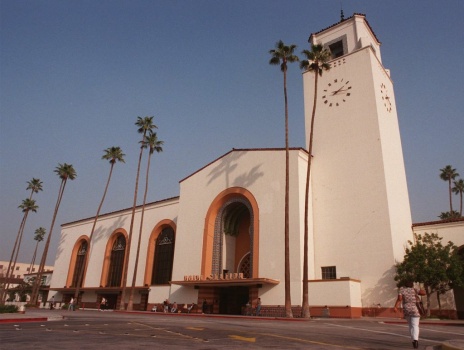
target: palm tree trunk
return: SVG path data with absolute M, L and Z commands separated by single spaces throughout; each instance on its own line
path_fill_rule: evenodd
M 315 116 L 317 99 L 317 91 L 318 73 L 316 70 L 315 75 L 315 86 L 314 97 L 311 121 L 309 142 L 308 151 L 308 160 L 306 181 L 305 194 L 305 211 L 304 240 L 304 247 L 303 278 L 303 290 L 302 313 L 302 318 L 309 318 L 310 314 L 309 307 L 308 274 L 309 266 L 308 268 L 309 228 L 309 204 L 308 206 L 309 196 L 310 180 L 312 160 L 313 136 Z
M 140 250 L 140 246 L 143 226 L 144 214 L 145 207 L 148 189 L 149 181 L 149 174 L 151 158 L 151 152 L 148 157 L 148 161 L 146 173 L 146 178 L 145 189 L 142 208 L 140 226 L 138 239 L 137 246 L 136 257 L 133 275 L 130 293 L 128 304 L 128 309 L 133 310 L 133 301 L 135 289 L 136 280 Z
M 29 272 L 32 273 L 33 267 L 34 266 L 37 252 L 39 241 L 37 241 L 33 256 L 31 262 L 29 269 Z
M 14 254 L 16 250 L 17 245 L 20 234 L 24 229 L 25 224 L 27 215 L 25 213 L 21 222 L 15 242 L 13 250 L 10 259 L 7 272 L 6 275 L 7 280 L 10 274 L 11 277 L 11 273 L 10 270 L 13 259 Z M 6 286 L 1 288 L 0 291 L 0 305 L 4 305 L 5 293 L 8 287 L 9 289 L 9 282 Z M 29 200 L 31 200 L 33 196 L 34 190 L 35 189 L 32 189 L 29 198 Z M 18 252 L 19 250 L 19 245 L 18 247 Z
M 441 305 L 440 294 L 438 290 L 436 293 L 437 302 L 440 314 L 441 314 L 442 307 Z
M 460 192 L 460 216 L 462 217 L 463 201 L 463 194 L 464 193 Z
M 22 238 L 25 226 L 25 222 L 26 222 L 29 211 L 28 209 L 24 214 L 24 223 L 22 226 L 19 236 L 18 246 L 17 247 L 16 252 L 12 266 L 11 270 L 10 277 L 12 276 L 15 270 L 16 265 L 22 240 Z M 10 288 L 9 287 L 9 283 L 7 280 L 7 285 L 6 289 Z
M 125 257 L 124 262 L 123 271 L 122 290 L 121 295 L 120 310 L 125 310 L 125 299 L 127 279 L 129 259 L 130 255 L 130 251 L 132 238 L 133 228 L 135 216 L 135 212 L 137 199 L 138 186 L 140 170 L 141 162 L 142 158 L 143 148 L 141 148 L 139 156 L 137 172 L 133 203 L 130 227 L 128 238 L 128 242 L 126 245 Z M 145 138 L 145 134 L 144 132 L 142 140 L 146 139 Z M 129 307 L 127 310 L 130 311 Z
M 451 176 L 449 179 L 449 196 L 450 208 L 450 212 L 451 216 L 453 214 L 452 199 L 452 191 L 451 180 Z
M 47 258 L 48 251 L 51 239 L 53 229 L 58 212 L 59 207 L 61 202 L 65 187 L 66 181 L 64 178 L 61 183 L 56 204 L 52 220 L 51 226 L 49 231 L 39 267 L 32 291 L 31 300 L 31 304 L 36 305 L 40 289 L 42 275 L 43 275 L 45 263 Z
M 6 273 L 6 282 L 2 287 L 0 295 L 0 305 L 4 305 L 6 294 L 9 287 L 9 283 L 8 281 L 11 276 L 12 272 L 11 267 L 13 263 L 14 257 L 17 250 L 20 234 L 22 230 L 25 225 L 26 219 L 26 215 L 24 214 L 16 237 L 13 249 L 11 253 L 11 255 Z
M 293 316 L 291 305 L 290 270 L 289 231 L 289 153 L 288 130 L 288 102 L 287 98 L 286 75 L 286 70 L 284 70 L 284 88 L 285 110 L 285 155 L 286 163 L 285 186 L 285 224 L 284 228 L 285 252 L 285 311 L 286 317 L 290 318 L 294 317 Z
M 90 253 L 91 245 L 96 225 L 100 212 L 106 196 L 110 181 L 112 174 L 114 163 L 111 163 L 110 171 L 105 188 L 104 193 L 100 202 L 93 224 L 89 238 L 88 246 L 84 256 L 84 261 L 82 266 L 80 270 L 78 271 L 79 275 L 74 296 L 75 304 L 76 306 L 79 302 L 78 298 L 83 278 L 87 269 Z

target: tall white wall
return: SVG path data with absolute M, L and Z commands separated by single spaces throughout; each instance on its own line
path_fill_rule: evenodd
M 185 275 L 200 275 L 201 267 L 203 237 L 206 213 L 218 194 L 229 187 L 241 187 L 246 189 L 255 197 L 259 210 L 259 276 L 279 280 L 279 285 L 261 290 L 268 299 L 280 304 L 284 304 L 284 216 L 285 182 L 285 150 L 235 150 L 207 166 L 181 182 L 179 211 L 178 234 L 179 239 L 176 243 L 175 260 L 173 280 L 182 280 Z M 290 158 L 290 232 L 292 304 L 301 304 L 301 246 L 303 202 L 301 190 L 304 186 L 306 168 L 301 168 L 304 164 L 305 152 L 301 150 L 292 150 Z
M 337 266 L 337 277 L 348 277 L 361 280 L 363 306 L 369 306 L 373 303 L 387 305 L 394 299 L 396 292 L 393 278 L 395 262 L 401 259 L 404 246 L 411 237 L 411 219 L 401 143 L 395 106 L 388 112 L 380 95 L 380 88 L 382 83 L 389 87 L 391 96 L 393 92 L 391 81 L 378 58 L 380 53 L 374 51 L 373 47 L 368 46 L 331 61 L 331 69 L 319 77 L 316 116 L 314 135 L 312 181 L 313 195 L 315 278 L 321 278 L 321 266 Z M 308 138 L 314 95 L 314 73 L 306 72 L 303 76 L 305 96 L 306 134 Z M 349 94 L 338 99 L 339 105 L 323 103 L 327 99 L 336 101 L 332 94 L 342 79 L 351 87 Z

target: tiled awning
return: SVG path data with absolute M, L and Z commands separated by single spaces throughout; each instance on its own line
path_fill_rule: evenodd
M 177 281 L 171 281 L 170 283 L 176 285 L 198 287 L 220 287 L 243 286 L 248 286 L 276 285 L 280 283 L 280 281 L 274 279 L 266 278 L 243 278 L 241 279 L 231 279 L 209 280 L 201 280 L 189 281 L 185 280 Z
M 89 292 L 95 292 L 100 294 L 104 293 L 105 294 L 118 294 L 122 291 L 122 287 L 86 287 L 82 288 L 78 288 L 80 293 Z M 68 288 L 65 287 L 61 288 L 50 288 L 50 290 L 56 291 L 67 294 L 74 294 L 76 289 L 75 287 L 70 287 Z M 144 292 L 148 293 L 149 291 L 149 287 L 147 286 L 145 287 L 134 287 L 135 291 L 138 292 Z M 126 287 L 126 291 L 130 290 L 131 287 Z

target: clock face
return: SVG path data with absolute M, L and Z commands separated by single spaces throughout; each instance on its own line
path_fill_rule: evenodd
M 380 91 L 383 104 L 387 111 L 387 112 L 391 112 L 392 108 L 391 98 L 390 98 L 387 87 L 382 83 L 380 87 Z
M 349 81 L 343 79 L 335 79 L 330 81 L 327 85 L 326 89 L 323 90 L 323 94 L 322 98 L 325 104 L 331 107 L 336 107 L 341 106 L 342 103 L 346 102 L 346 99 L 351 95 L 351 91 L 352 87 Z

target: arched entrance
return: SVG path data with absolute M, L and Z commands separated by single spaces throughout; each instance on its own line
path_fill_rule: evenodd
M 246 199 L 239 197 L 235 197 L 224 203 L 218 212 L 215 222 L 213 248 L 212 274 L 237 273 L 244 273 L 243 278 L 251 278 L 253 269 L 253 238 L 252 213 L 250 204 Z
M 242 188 L 230 188 L 218 195 L 211 205 L 206 218 L 203 244 L 202 275 L 223 276 L 225 280 L 228 275 L 241 273 L 243 279 L 258 278 L 259 233 L 258 208 L 255 200 L 251 193 Z M 213 311 L 225 314 L 241 314 L 243 308 L 251 298 L 251 286 L 229 280 L 224 284 L 218 284 L 211 295 L 206 287 L 200 287 L 200 295 L 210 295 L 214 302 Z
M 236 272 L 236 265 L 248 252 L 250 255 L 250 276 L 255 278 L 259 276 L 259 209 L 256 201 L 252 194 L 244 188 L 234 187 L 221 192 L 214 200 L 211 205 L 206 216 L 204 229 L 201 274 L 205 276 L 216 273 L 221 273 L 231 266 L 235 266 L 228 272 Z M 232 233 L 225 236 L 225 231 Z M 233 237 L 237 232 L 240 237 Z

